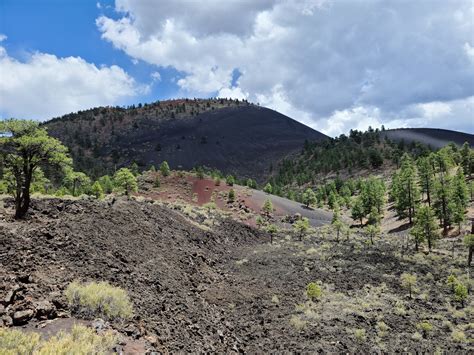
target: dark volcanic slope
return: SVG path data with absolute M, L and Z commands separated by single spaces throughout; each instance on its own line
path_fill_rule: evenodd
M 474 146 L 474 135 L 461 132 L 442 129 L 420 128 L 409 128 L 405 129 L 398 129 L 388 130 L 380 133 L 382 136 L 386 136 L 390 139 L 397 142 L 401 141 L 402 139 L 407 143 L 416 142 L 420 142 L 435 148 L 440 148 L 451 142 L 461 145 L 467 141 L 472 146 Z
M 65 119 L 57 119 L 46 123 L 50 133 L 64 142 L 71 149 L 73 157 L 77 162 L 77 168 L 96 175 L 102 172 L 93 161 L 98 161 L 109 170 L 115 165 L 120 166 L 129 164 L 135 161 L 144 168 L 152 164 L 158 165 L 164 160 L 168 161 L 172 168 L 190 169 L 201 165 L 218 169 L 227 173 L 234 173 L 242 177 L 253 177 L 261 180 L 269 173 L 269 168 L 283 158 L 300 150 L 305 140 L 321 140 L 327 136 L 272 110 L 241 102 L 212 100 L 182 101 L 178 103 L 170 102 L 138 109 L 130 109 L 114 112 L 119 109 L 102 109 L 95 112 L 89 111 L 74 115 L 70 115 Z

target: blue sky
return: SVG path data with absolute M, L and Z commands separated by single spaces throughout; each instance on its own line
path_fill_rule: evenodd
M 72 0 L 0 0 L 0 117 L 19 117 L 43 120 L 70 112 L 101 105 L 125 105 L 177 97 L 206 97 L 215 96 L 243 98 L 277 110 L 329 135 L 345 133 L 352 128 L 365 129 L 369 126 L 404 127 L 435 127 L 474 132 L 474 6 L 470 0 L 421 0 L 416 2 L 405 0 L 304 0 L 300 1 L 278 0 L 209 0 L 204 3 L 192 0 L 110 0 L 106 1 Z

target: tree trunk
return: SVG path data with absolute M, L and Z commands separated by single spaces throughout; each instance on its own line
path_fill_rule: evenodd
M 469 248 L 468 257 L 468 266 L 470 266 L 472 262 L 473 254 L 474 247 L 470 246 Z

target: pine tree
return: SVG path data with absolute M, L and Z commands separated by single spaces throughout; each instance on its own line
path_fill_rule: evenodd
M 267 183 L 264 188 L 264 192 L 266 192 L 268 194 L 272 194 L 273 190 L 272 185 L 269 183 Z
M 473 157 L 474 159 L 474 152 L 470 147 L 469 143 L 465 142 L 462 147 L 460 151 L 461 161 L 461 165 L 465 175 L 469 175 L 473 172 L 474 164 Z
M 397 213 L 402 217 L 408 216 L 410 225 L 412 223 L 415 211 L 415 207 L 420 197 L 419 194 L 419 189 L 416 182 L 417 178 L 416 168 L 412 158 L 406 153 L 402 156 L 400 172 L 396 177 L 395 185 L 392 185 L 392 194 L 395 198 Z
M 303 194 L 303 203 L 308 207 L 313 204 L 316 203 L 317 199 L 316 200 L 316 195 L 312 189 L 311 188 L 307 188 L 305 192 Z
M 103 190 L 101 184 L 97 181 L 95 181 L 91 188 L 91 193 L 98 199 L 104 198 L 103 197 L 104 195 Z
M 448 228 L 451 223 L 452 215 L 451 205 L 448 204 L 452 195 L 451 190 L 452 185 L 451 182 L 451 177 L 445 173 L 440 172 L 435 180 L 434 187 L 434 196 L 435 194 L 434 207 L 435 211 L 443 227 L 443 232 L 446 236 Z
M 226 184 L 229 186 L 233 186 L 235 182 L 235 180 L 233 176 L 231 175 L 227 175 L 226 180 Z
M 362 200 L 359 195 L 357 198 L 356 196 L 354 203 L 352 207 L 351 214 L 352 219 L 355 221 L 355 220 L 359 220 L 360 222 L 361 227 L 363 223 L 363 219 L 365 216 L 364 209 L 362 201 Z
M 102 189 L 105 194 L 109 194 L 112 193 L 113 189 L 113 184 L 112 180 L 109 175 L 104 175 L 106 176 L 103 176 L 98 180 L 101 185 Z
M 29 210 L 31 199 L 30 194 L 30 190 L 34 172 L 41 166 L 49 166 L 54 168 L 63 169 L 72 165 L 72 160 L 69 158 L 67 148 L 58 140 L 49 136 L 44 128 L 41 128 L 37 122 L 26 120 L 18 120 L 12 119 L 8 120 L 0 121 L 0 158 L 4 171 L 10 173 L 14 178 L 15 218 L 19 219 L 24 217 Z
M 365 231 L 368 236 L 369 236 L 370 242 L 373 246 L 374 242 L 374 239 L 378 236 L 380 235 L 380 226 L 377 224 L 370 224 L 366 227 Z
M 262 207 L 263 212 L 268 215 L 270 215 L 272 214 L 274 209 L 273 206 L 273 205 L 270 199 L 266 199 L 263 206 Z
M 116 172 L 114 176 L 114 183 L 116 190 L 120 193 L 124 193 L 127 197 L 132 192 L 136 192 L 138 189 L 137 180 L 131 171 L 127 168 L 122 168 Z
M 228 193 L 228 203 L 232 203 L 235 202 L 235 193 L 234 189 L 230 189 Z
M 420 185 L 422 193 L 426 194 L 426 199 L 429 206 L 431 206 L 431 199 L 433 187 L 433 181 L 434 171 L 432 166 L 432 162 L 430 161 L 430 157 L 422 157 L 417 160 L 418 165 L 418 169 L 420 181 Z
M 435 219 L 435 215 L 433 211 L 428 205 L 423 205 L 418 208 L 415 218 L 415 222 L 412 230 L 412 234 L 415 238 L 416 250 L 418 250 L 418 242 L 423 240 L 427 240 L 429 250 L 430 252 L 435 241 L 438 237 L 438 227 Z
M 160 166 L 160 171 L 161 173 L 164 177 L 169 176 L 170 172 L 170 168 L 167 162 L 168 161 L 163 161 Z
M 296 221 L 293 225 L 293 227 L 296 233 L 299 237 L 300 242 L 301 241 L 304 235 L 305 235 L 309 228 L 309 222 L 308 218 L 304 217 L 302 217 L 302 218 Z
M 474 234 L 469 234 L 465 236 L 463 241 L 465 246 L 468 248 L 468 256 L 467 265 L 470 266 L 473 258 L 474 244 Z

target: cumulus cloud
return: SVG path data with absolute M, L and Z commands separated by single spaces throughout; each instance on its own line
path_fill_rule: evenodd
M 8 55 L 7 51 L 0 45 L 0 112 L 6 117 L 14 117 L 36 119 L 41 120 L 79 110 L 101 105 L 115 105 L 125 98 L 133 96 L 145 89 L 137 85 L 132 77 L 119 67 L 114 65 L 98 67 L 79 57 L 73 57 L 59 58 L 53 55 L 44 53 L 34 53 L 27 61 L 20 61 Z
M 184 92 L 205 95 L 239 95 L 281 111 L 324 132 L 332 134 L 346 132 L 353 124 L 402 123 L 411 126 L 423 119 L 449 129 L 453 123 L 436 119 L 459 113 L 455 125 L 469 131 L 474 131 L 467 114 L 472 111 L 472 97 L 474 93 L 474 63 L 472 59 L 472 19 L 474 8 L 469 0 L 424 2 L 394 1 L 271 0 L 253 1 L 248 0 L 210 1 L 204 6 L 198 2 L 190 2 L 135 0 L 116 0 L 115 9 L 122 15 L 117 19 L 101 16 L 96 22 L 103 38 L 136 60 L 140 60 L 162 67 L 173 67 L 184 75 L 176 82 Z M 241 73 L 237 85 L 232 84 L 234 69 Z M 457 112 L 452 106 L 459 106 Z

